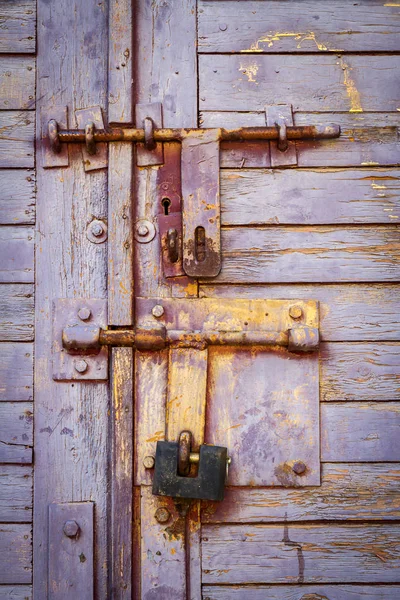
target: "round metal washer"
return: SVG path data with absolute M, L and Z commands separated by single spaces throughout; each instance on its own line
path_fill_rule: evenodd
M 102 220 L 95 219 L 90 222 L 87 228 L 86 235 L 89 241 L 93 243 L 98 244 L 105 242 L 107 239 L 107 226 Z
M 140 243 L 148 243 L 154 239 L 156 231 L 154 224 L 149 221 L 145 219 L 141 219 L 136 222 L 135 227 L 135 239 Z M 147 230 L 147 233 L 144 235 L 141 234 Z

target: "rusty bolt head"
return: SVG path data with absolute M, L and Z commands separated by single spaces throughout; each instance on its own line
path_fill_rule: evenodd
M 83 321 L 87 321 L 91 316 L 91 311 L 89 308 L 85 307 L 82 308 L 78 310 L 78 317 Z
M 149 455 L 150 456 L 146 456 L 143 461 L 143 464 L 146 469 L 153 469 L 155 465 L 155 459 L 154 457 Z
M 140 237 L 144 237 L 148 235 L 149 233 L 149 229 L 147 225 L 143 224 L 139 224 L 137 227 L 137 233 Z
M 103 228 L 100 222 L 96 221 L 91 224 L 91 233 L 96 237 L 100 237 L 103 233 Z
M 303 315 L 303 311 L 301 307 L 299 306 L 292 306 L 291 308 L 290 306 L 289 313 L 290 317 L 294 319 L 300 319 Z
M 80 528 L 78 524 L 75 520 L 67 520 L 64 525 L 63 530 L 64 533 L 67 537 L 72 538 L 77 536 L 80 530 Z
M 161 317 L 164 313 L 164 309 L 162 305 L 155 305 L 152 310 L 152 315 L 157 318 Z
M 74 362 L 74 367 L 77 372 L 82 374 L 86 372 L 88 368 L 88 363 L 83 359 L 79 359 Z
M 293 472 L 297 475 L 303 475 L 305 472 L 307 467 L 306 466 L 304 462 L 300 461 L 296 461 L 293 465 L 292 468 Z
M 167 523 L 171 517 L 170 513 L 167 508 L 163 507 L 158 507 L 155 513 L 155 516 L 156 520 L 160 523 Z

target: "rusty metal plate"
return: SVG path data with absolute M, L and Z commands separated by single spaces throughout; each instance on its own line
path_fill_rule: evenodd
M 84 170 L 87 172 L 107 167 L 108 163 L 108 152 L 107 143 L 95 143 L 95 154 L 90 154 L 85 145 L 82 145 L 82 151 Z M 102 113 L 100 106 L 94 106 L 94 107 L 77 110 L 75 112 L 78 129 L 85 129 L 85 126 L 90 122 L 94 122 L 95 129 L 104 130 L 104 123 Z
M 96 381 L 108 379 L 108 347 L 94 349 L 93 353 L 67 351 L 63 346 L 62 339 L 63 331 L 67 326 L 71 327 L 87 325 L 88 329 L 94 326 L 105 330 L 107 323 L 107 301 L 102 299 L 71 299 L 58 299 L 54 301 L 53 318 L 53 380 L 75 380 Z M 88 318 L 80 318 L 79 314 L 83 316 Z
M 294 141 L 287 141 L 287 150 L 281 151 L 278 147 L 278 142 L 274 141 L 270 141 L 270 151 L 271 167 L 289 166 L 293 166 L 297 165 L 297 156 L 296 145 Z M 292 106 L 283 104 L 281 105 L 273 105 L 265 107 L 266 115 L 266 120 L 267 126 L 273 126 L 283 124 L 289 126 L 293 126 Z
M 136 116 L 136 126 L 141 129 L 144 125 L 144 121 L 147 117 L 151 119 L 155 128 L 162 128 L 163 122 L 162 103 L 146 103 L 144 104 L 137 104 L 135 108 Z M 154 149 L 147 149 L 144 144 L 138 143 L 136 151 L 137 162 L 137 166 L 147 166 L 162 165 L 164 161 L 163 147 L 163 143 L 156 143 Z
M 49 504 L 48 589 L 48 600 L 93 600 L 94 592 L 93 547 L 94 535 L 93 526 L 94 502 L 76 502 L 78 503 Z
M 68 144 L 61 144 L 60 151 L 58 152 L 54 152 L 50 144 L 48 127 L 50 119 L 56 121 L 58 125 L 58 129 L 68 129 L 68 110 L 66 106 L 54 106 L 47 110 L 43 110 L 41 114 L 41 138 L 43 158 L 43 168 L 65 167 L 69 165 Z

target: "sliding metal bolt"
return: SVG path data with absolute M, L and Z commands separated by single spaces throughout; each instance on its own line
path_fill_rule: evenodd
M 64 525 L 63 530 L 64 533 L 67 537 L 72 538 L 77 536 L 80 530 L 80 528 L 78 524 L 75 520 L 67 520 Z

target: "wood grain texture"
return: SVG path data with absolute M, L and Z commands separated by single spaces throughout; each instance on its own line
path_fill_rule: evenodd
M 34 537 L 35 555 L 34 600 L 46 599 L 48 572 L 48 504 L 54 502 L 95 502 L 96 548 L 93 585 L 99 597 L 107 597 L 108 542 L 107 537 L 107 486 L 109 402 L 108 385 L 97 383 L 59 383 L 52 380 L 51 352 L 52 342 L 51 320 L 53 299 L 58 298 L 107 298 L 107 244 L 93 244 L 87 237 L 87 226 L 94 219 L 107 220 L 107 192 L 106 171 L 100 170 L 85 174 L 82 162 L 82 152 L 79 144 L 69 149 L 69 168 L 43 169 L 43 144 L 38 144 L 37 167 L 38 194 L 37 199 L 37 224 L 39 233 L 36 255 L 37 292 L 35 359 L 37 366 L 35 374 L 35 469 Z M 54 3 L 39 0 L 38 4 L 37 111 L 37 128 L 53 106 L 67 106 L 73 128 L 75 110 L 95 106 L 107 107 L 108 6 L 104 3 L 61 0 Z
M 361 583 L 375 581 L 385 583 L 397 582 L 400 558 L 398 544 L 399 525 L 329 525 L 290 525 L 284 524 L 280 526 L 254 525 L 208 525 L 203 527 L 203 583 L 224 584 L 255 583 L 319 583 L 323 582 L 352 583 Z
M 30 168 L 34 166 L 34 118 L 32 112 L 26 111 L 0 111 L 0 168 Z
M 16 585 L 4 586 L 0 585 L 0 597 L 4 598 L 4 600 L 32 600 L 32 586 L 26 585 Z
M 33 170 L 10 170 L 0 170 L 0 225 L 33 224 L 35 221 L 35 174 Z
M 343 113 L 339 115 L 334 113 L 311 113 L 303 112 L 294 114 L 295 125 L 323 125 L 334 123 L 341 125 L 341 135 L 337 139 L 296 142 L 298 162 L 298 167 L 340 167 L 359 166 L 366 167 L 398 165 L 400 161 L 400 149 L 397 136 L 397 129 L 399 125 L 399 113 Z M 264 168 L 270 165 L 265 142 L 253 142 L 247 150 L 247 144 L 233 144 L 223 143 L 221 149 L 221 166 L 225 168 L 254 167 Z M 228 127 L 265 126 L 265 113 L 257 112 L 210 112 L 202 111 L 201 116 L 202 127 Z
M 398 108 L 397 85 L 400 67 L 396 56 L 360 55 L 333 56 L 329 55 L 199 55 L 199 68 L 200 109 L 205 110 L 249 111 L 263 110 L 264 106 L 282 103 L 285 98 L 289 98 L 294 111 L 319 112 L 342 111 L 346 112 L 381 111 L 385 112 L 394 111 Z
M 11 2 L 8 0 L 0 0 L 0 27 L 1 31 L 0 42 L 0 53 L 34 53 L 36 46 L 35 40 L 36 30 L 36 0 L 14 0 Z
M 246 587 L 240 586 L 203 586 L 204 600 L 267 600 L 298 600 L 302 598 L 305 600 L 323 600 L 328 597 L 331 600 L 394 600 L 400 596 L 400 586 L 392 585 L 383 586 L 375 585 L 359 585 L 355 586 L 343 584 L 345 585 L 316 585 L 310 586 L 302 585 L 300 589 L 298 586 L 285 586 L 281 585 L 267 586 L 268 585 Z
M 34 280 L 34 241 L 35 233 L 33 229 L 26 227 L 19 227 L 5 226 L 0 228 L 0 283 L 8 283 L 12 282 L 19 283 L 32 283 Z
M 340 224 L 363 223 L 396 223 L 400 217 L 400 174 L 399 170 L 367 169 L 319 170 L 302 169 L 298 170 L 287 169 L 279 170 L 246 170 L 223 170 L 221 178 L 221 221 L 223 225 L 290 224 Z
M 0 465 L 0 521 L 3 523 L 31 522 L 32 518 L 32 502 L 33 480 L 33 467 L 22 465 Z M 0 598 L 1 596 L 1 587 L 0 589 Z
M 254 286 L 246 285 L 214 285 L 211 283 L 200 286 L 199 297 L 232 298 L 287 298 L 307 300 L 312 299 L 318 300 L 320 304 L 320 333 L 322 341 L 400 341 L 400 325 L 397 317 L 400 289 L 398 285 L 373 284 L 327 285 L 312 284 L 306 285 L 258 285 Z
M 2 284 L 0 287 L 0 341 L 29 341 L 33 340 L 34 334 L 33 326 L 34 320 L 34 287 L 30 284 Z
M 399 434 L 400 418 L 400 403 L 383 402 L 381 403 L 322 403 L 321 408 L 321 460 L 327 462 L 395 462 L 400 460 L 400 438 Z
M 32 553 L 31 526 L 26 524 L 2 524 L 0 527 L 0 584 L 22 584 L 31 583 L 32 573 Z
M 35 102 L 35 59 L 32 57 L 8 56 L 0 56 L 0 110 L 20 110 L 33 109 Z
M 395 281 L 399 279 L 400 273 L 399 263 L 400 239 L 398 229 L 392 225 L 380 228 L 292 227 L 274 227 L 260 228 L 228 229 L 222 230 L 222 271 L 214 280 L 223 283 L 247 283 L 342 282 Z
M 29 343 L 0 343 L 0 381 L 2 382 L 0 386 L 0 401 L 28 401 L 33 399 L 33 344 Z
M 390 464 L 326 464 L 322 464 L 321 486 L 305 489 L 252 488 L 243 489 L 227 488 L 224 503 L 204 503 L 202 513 L 202 523 L 262 523 L 282 521 L 290 521 L 377 520 L 398 519 L 400 514 L 399 501 L 399 489 L 400 471 L 398 465 Z
M 316 53 L 354 51 L 370 52 L 375 51 L 396 51 L 400 49 L 399 39 L 400 27 L 398 6 L 394 3 L 365 0 L 351 4 L 342 0 L 331 2 L 327 4 L 314 0 L 303 2 L 292 2 L 289 11 L 286 1 L 262 2 L 250 1 L 233 3 L 228 1 L 209 1 L 201 0 L 199 4 L 199 51 L 203 53 L 238 52 L 243 53 L 312 52 Z
M 321 344 L 321 400 L 328 401 L 387 401 L 400 400 L 400 343 L 382 343 L 378 344 L 370 343 L 341 343 L 337 344 Z
M 133 108 L 132 104 L 133 98 L 132 90 L 133 78 L 133 57 L 132 49 L 133 27 L 133 10 L 132 3 L 128 0 L 111 0 L 109 3 L 109 47 L 108 90 L 108 117 L 109 123 L 124 123 L 131 124 L 133 115 Z
M 14 403 L 2 402 L 0 405 L 0 463 L 17 464 L 32 464 L 33 426 L 33 407 L 32 403 L 24 403 L 20 402 Z

